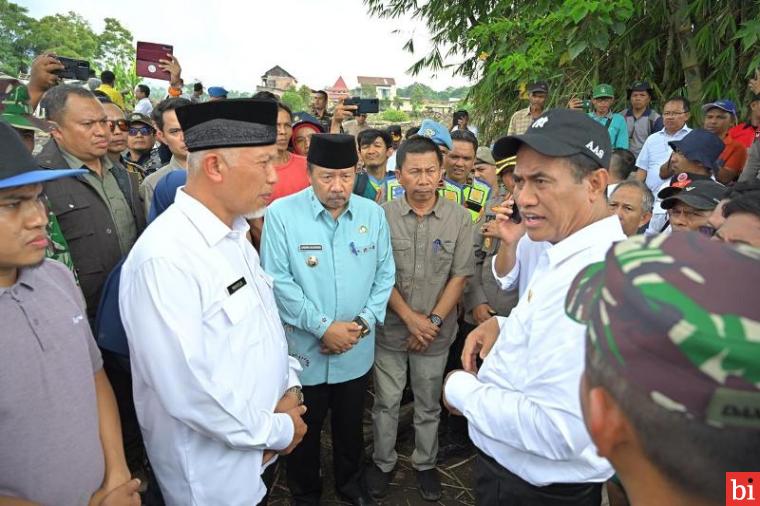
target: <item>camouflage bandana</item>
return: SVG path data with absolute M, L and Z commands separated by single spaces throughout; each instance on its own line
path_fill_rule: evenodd
M 665 409 L 678 412 L 717 427 L 738 427 L 760 429 L 760 305 L 756 299 L 760 282 L 760 250 L 742 246 L 734 248 L 693 233 L 676 233 L 648 238 L 637 236 L 612 246 L 604 262 L 592 264 L 579 273 L 568 292 L 565 311 L 574 320 L 587 325 L 587 346 L 593 346 L 623 376 L 629 385 L 647 393 L 652 400 Z

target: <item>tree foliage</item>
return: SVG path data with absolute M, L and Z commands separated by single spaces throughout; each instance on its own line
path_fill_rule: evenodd
M 595 83 L 609 82 L 618 90 L 619 107 L 623 107 L 626 86 L 635 79 L 646 79 L 653 83 L 658 99 L 679 93 L 700 101 L 723 97 L 743 102 L 746 97 L 746 80 L 760 65 L 760 52 L 756 51 L 760 36 L 760 3 L 756 0 L 574 0 L 461 0 L 454 2 L 443 0 L 364 0 L 371 14 L 385 18 L 410 16 L 425 23 L 432 34 L 432 49 L 413 64 L 409 71 L 414 74 L 426 69 L 436 72 L 446 69 L 477 82 L 468 96 L 488 134 L 502 133 L 512 111 L 524 106 L 520 101 L 520 89 L 530 80 L 547 79 L 551 87 L 550 105 L 563 104 L 572 96 L 587 96 Z M 414 51 L 414 40 L 410 38 L 405 47 Z
M 96 33 L 88 21 L 75 12 L 46 16 L 38 20 L 29 17 L 26 8 L 5 0 L 0 0 L 0 70 L 14 76 L 27 71 L 35 55 L 48 52 L 61 56 L 87 60 L 96 72 L 108 69 L 115 73 L 118 87 L 132 89 L 139 81 L 136 75 L 134 62 L 135 52 L 132 33 L 115 18 L 104 18 L 105 25 L 102 33 Z
M 305 105 L 302 97 L 295 89 L 291 89 L 284 92 L 280 100 L 289 107 L 292 111 L 296 112 L 305 110 Z

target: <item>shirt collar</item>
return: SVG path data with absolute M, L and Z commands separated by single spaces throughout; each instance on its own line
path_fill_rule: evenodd
M 684 125 L 680 130 L 673 134 L 668 134 L 664 127 L 658 132 L 656 132 L 664 136 L 673 137 L 677 136 L 682 133 L 687 133 L 691 131 L 691 128 L 686 125 Z
M 649 117 L 652 111 L 650 107 L 647 107 L 644 112 L 640 117 Z M 633 110 L 631 108 L 627 108 L 624 115 L 627 116 L 635 117 L 634 114 Z
M 433 214 L 435 217 L 440 219 L 442 216 L 442 201 L 446 200 L 439 195 L 436 195 L 436 203 L 428 214 Z M 410 205 L 409 205 L 405 194 L 398 200 L 400 201 L 401 211 L 402 216 L 414 212 Z
M 597 221 L 577 231 L 548 249 L 547 254 L 549 258 L 550 265 L 555 266 L 575 254 L 591 247 L 606 239 L 611 238 L 614 240 L 619 240 L 624 238 L 621 225 L 618 217 L 615 215 Z
M 328 212 L 327 210 L 319 200 L 312 187 L 308 187 L 307 192 L 312 210 L 312 215 L 315 220 L 323 212 Z M 353 192 L 349 197 L 347 208 L 339 217 L 345 216 L 352 221 L 355 207 L 354 205 Z
M 189 219 L 193 224 L 209 246 L 215 246 L 232 232 L 236 232 L 243 236 L 247 233 L 250 227 L 244 217 L 239 217 L 234 219 L 232 230 L 204 205 L 200 201 L 186 193 L 183 186 L 177 190 L 174 205 L 178 207 Z
M 64 159 L 71 169 L 76 169 L 85 168 L 92 171 L 82 160 L 71 154 L 58 145 Z M 109 171 L 113 167 L 113 163 L 108 156 L 104 156 L 100 158 L 102 167 L 104 171 Z
M 18 269 L 18 277 L 16 282 L 14 286 L 23 286 L 28 289 L 34 291 L 38 280 L 37 267 L 22 267 Z M 9 289 L 14 287 L 8 287 Z

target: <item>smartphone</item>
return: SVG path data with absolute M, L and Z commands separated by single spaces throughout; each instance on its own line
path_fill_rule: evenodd
M 517 224 L 521 223 L 522 219 L 519 210 L 515 202 L 512 207 L 511 221 Z
M 159 65 L 159 60 L 166 60 L 168 55 L 173 54 L 173 46 L 167 44 L 144 42 L 138 41 L 136 51 L 136 74 L 141 77 L 170 81 L 171 77 L 169 72 L 161 69 Z
M 55 74 L 64 79 L 71 79 L 81 81 L 87 81 L 90 76 L 90 66 L 89 61 L 57 56 L 55 57 L 60 63 L 64 65 L 64 69 L 55 71 Z
M 345 105 L 351 105 L 358 106 L 358 108 L 354 113 L 354 115 L 366 114 L 379 112 L 379 99 L 366 99 L 358 97 L 351 97 L 344 100 L 343 103 Z

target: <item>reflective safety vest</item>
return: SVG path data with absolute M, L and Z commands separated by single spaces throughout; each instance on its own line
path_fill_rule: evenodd
M 396 177 L 386 177 L 386 180 L 384 181 L 385 201 L 389 202 L 398 198 L 404 195 L 404 189 L 398 181 Z
M 478 222 L 486 211 L 486 205 L 491 195 L 491 187 L 484 181 L 477 178 L 473 178 L 472 184 L 464 187 L 463 192 L 463 204 L 469 211 L 474 222 Z
M 442 187 L 438 189 L 439 196 L 457 203 L 461 205 L 463 201 L 463 187 L 454 182 L 444 178 Z

